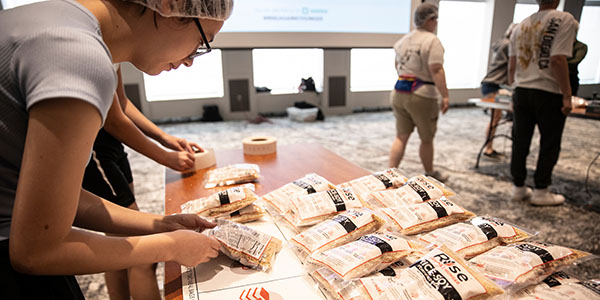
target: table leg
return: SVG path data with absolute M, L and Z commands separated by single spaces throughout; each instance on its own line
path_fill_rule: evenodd
M 482 154 L 487 144 L 493 139 L 491 133 L 496 126 L 494 126 L 493 121 L 494 116 L 496 109 L 492 108 L 491 107 L 490 120 L 490 124 L 489 129 L 487 133 L 486 140 L 483 145 L 479 150 L 476 162 L 475 168 L 479 168 L 479 162 Z

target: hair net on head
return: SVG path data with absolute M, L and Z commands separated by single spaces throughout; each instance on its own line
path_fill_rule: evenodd
M 125 1 L 137 3 L 147 7 L 165 17 L 187 17 L 202 18 L 223 21 L 230 17 L 233 7 L 233 0 L 123 0 Z
M 433 17 L 437 17 L 438 13 L 438 8 L 436 5 L 429 3 L 421 3 L 417 8 L 414 13 L 414 24 L 418 27 L 422 27 L 428 19 L 432 18 Z

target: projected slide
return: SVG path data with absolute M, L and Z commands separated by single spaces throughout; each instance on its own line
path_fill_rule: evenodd
M 221 32 L 332 32 L 355 33 L 376 33 L 391 34 L 408 33 L 410 24 L 410 0 L 261 0 L 235 0 L 234 11 L 231 17 L 225 24 Z

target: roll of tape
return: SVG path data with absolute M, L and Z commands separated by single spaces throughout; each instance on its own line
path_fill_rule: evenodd
M 194 170 L 204 169 L 212 166 L 216 164 L 216 158 L 213 149 L 204 149 L 204 151 L 202 152 L 197 152 L 194 154 L 195 158 L 195 163 Z
M 262 155 L 271 154 L 276 152 L 276 139 L 272 137 L 264 136 L 256 136 L 254 137 L 248 137 L 243 140 L 243 151 L 245 155 Z

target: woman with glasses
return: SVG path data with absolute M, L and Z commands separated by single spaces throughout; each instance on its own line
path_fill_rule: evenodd
M 207 42 L 213 39 L 231 13 L 232 0 L 103 0 L 68 0 L 40 2 L 0 12 L 0 142 L 0 275 L 0 299 L 83 299 L 82 294 L 73 275 L 126 269 L 140 265 L 149 265 L 162 261 L 173 261 L 186 266 L 194 266 L 218 255 L 219 242 L 197 231 L 215 225 L 194 215 L 185 214 L 166 216 L 150 214 L 124 208 L 96 196 L 82 188 L 82 179 L 96 135 L 105 122 L 117 85 L 117 76 L 112 64 L 128 61 L 145 73 L 153 75 L 179 67 L 192 65 L 194 57 L 208 50 Z M 112 234 L 107 236 L 79 228 Z

